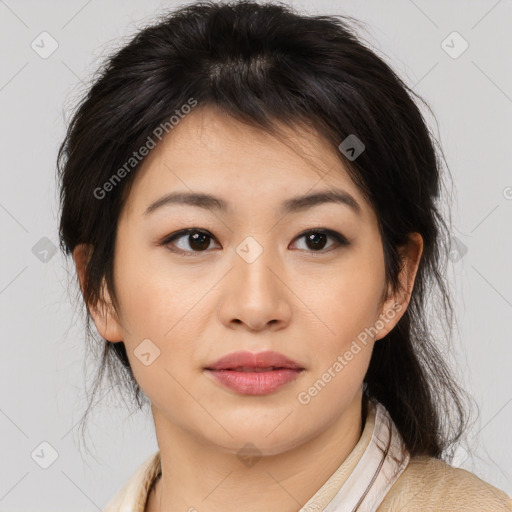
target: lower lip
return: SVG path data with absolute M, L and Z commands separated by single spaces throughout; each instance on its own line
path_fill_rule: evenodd
M 228 370 L 207 370 L 216 380 L 225 386 L 239 393 L 247 395 L 263 395 L 268 394 L 295 380 L 303 370 L 285 369 L 261 372 L 247 372 Z

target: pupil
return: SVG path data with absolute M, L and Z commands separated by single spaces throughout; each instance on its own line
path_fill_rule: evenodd
M 311 248 L 316 249 L 321 249 L 325 246 L 325 242 L 327 237 L 326 234 L 322 233 L 310 233 L 306 238 L 307 242 L 312 242 L 312 246 L 307 245 Z M 320 237 L 320 240 L 317 239 Z
M 204 242 L 208 237 L 209 236 L 203 233 L 196 233 L 191 235 L 190 236 L 193 242 L 190 243 L 190 246 L 194 249 L 196 249 L 200 251 L 204 250 L 208 248 L 209 243 L 207 243 L 204 246 Z M 201 243 L 202 241 L 203 245 Z

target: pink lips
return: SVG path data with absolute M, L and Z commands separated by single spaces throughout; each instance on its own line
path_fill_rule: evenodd
M 299 364 L 283 355 L 276 352 L 267 351 L 258 353 L 244 352 L 235 352 L 227 355 L 205 368 L 208 374 L 212 375 L 218 382 L 231 389 L 242 394 L 253 395 L 262 395 L 267 394 L 296 379 L 299 374 L 304 370 Z

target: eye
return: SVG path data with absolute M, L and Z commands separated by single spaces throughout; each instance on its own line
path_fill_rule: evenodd
M 171 251 L 185 254 L 187 253 L 202 252 L 208 249 L 210 245 L 210 241 L 215 238 L 206 231 L 196 228 L 190 228 L 179 231 L 171 235 L 162 241 L 162 245 L 170 246 L 172 241 L 184 239 L 180 246 L 178 244 L 178 250 L 170 249 Z
M 338 232 L 327 229 L 315 229 L 303 233 L 296 238 L 296 240 L 305 239 L 306 250 L 310 249 L 310 252 L 328 252 L 340 247 L 349 245 L 348 240 Z M 326 242 L 330 237 L 335 242 L 326 250 L 324 250 Z
M 168 246 L 171 251 L 189 256 L 206 251 L 210 246 L 210 242 L 215 238 L 208 231 L 196 228 L 188 228 L 172 234 L 165 238 L 160 245 Z M 323 253 L 340 247 L 349 245 L 348 240 L 338 232 L 327 229 L 314 229 L 301 233 L 295 240 L 305 239 L 306 245 L 306 251 Z M 325 251 L 326 241 L 330 238 L 335 241 Z M 174 241 L 180 241 L 179 244 Z

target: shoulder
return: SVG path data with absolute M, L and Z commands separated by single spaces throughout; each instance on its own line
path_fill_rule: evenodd
M 488 512 L 512 512 L 512 500 L 507 494 L 482 480 L 475 475 L 463 469 L 454 467 L 441 460 L 431 457 L 422 456 L 412 458 L 403 473 L 391 488 L 377 511 L 381 512 L 392 511 L 404 509 L 411 512 L 420 511 L 461 511 L 484 510 Z

